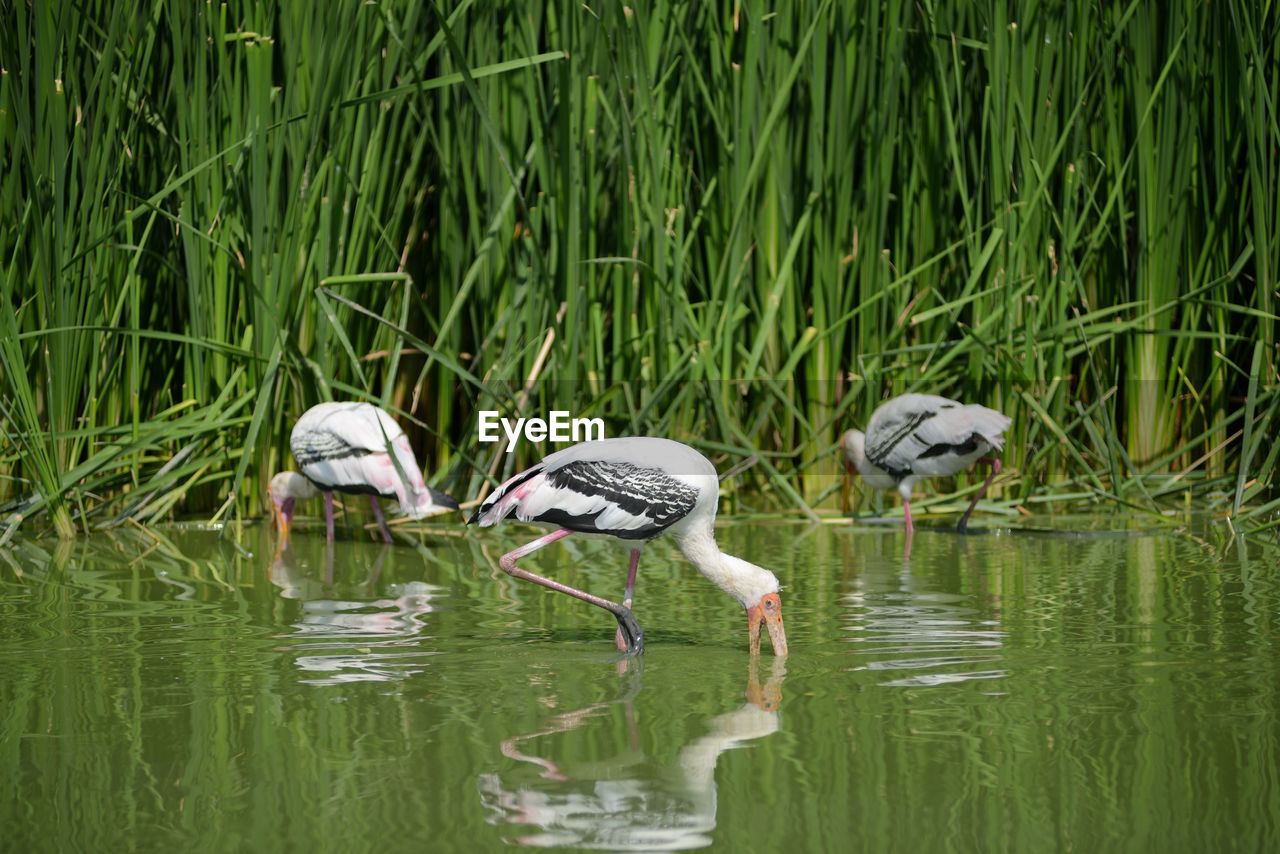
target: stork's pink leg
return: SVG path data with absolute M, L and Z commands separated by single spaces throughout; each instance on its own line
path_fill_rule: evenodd
M 376 498 L 372 495 L 369 495 L 369 500 L 383 535 L 384 542 L 388 544 L 393 542 L 392 536 Z
M 515 565 L 519 559 L 571 533 L 570 529 L 560 529 L 504 555 L 499 560 L 500 567 L 508 574 L 569 595 L 609 611 L 615 616 L 626 642 L 624 651 L 630 654 L 643 653 L 643 630 L 627 607 L 525 570 Z
M 334 529 L 333 498 L 332 493 L 326 491 L 324 495 L 326 522 L 326 534 L 328 543 L 334 543 Z
M 971 501 L 966 511 L 958 524 L 958 532 L 967 533 L 967 522 L 976 505 L 996 476 L 1002 468 L 1000 459 L 989 457 L 984 457 L 977 461 L 988 463 L 990 470 L 989 474 L 982 486 Z
M 632 608 L 633 594 L 640 554 L 640 548 L 631 549 L 629 570 L 623 602 L 623 606 L 628 609 Z M 618 650 L 623 651 L 627 649 L 621 626 L 619 626 L 615 638 L 615 643 Z
M 903 502 L 906 534 L 904 550 L 904 559 L 909 558 L 910 554 L 912 540 L 914 531 L 909 508 L 909 499 L 904 498 Z

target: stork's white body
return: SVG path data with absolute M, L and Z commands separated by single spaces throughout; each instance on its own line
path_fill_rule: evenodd
M 970 513 L 1000 468 L 999 460 L 987 455 L 1003 449 L 1005 432 L 1012 422 L 1008 416 L 984 406 L 963 403 L 936 395 L 907 394 L 887 400 L 872 413 L 865 434 L 856 430 L 846 431 L 841 442 L 847 469 L 858 471 L 869 485 L 877 489 L 896 488 L 903 500 L 908 533 L 912 530 L 909 503 L 914 485 L 923 478 L 953 475 L 986 457 L 992 465 L 991 473 L 960 521 L 959 528 L 965 530 Z

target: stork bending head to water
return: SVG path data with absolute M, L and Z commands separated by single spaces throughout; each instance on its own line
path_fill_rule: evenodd
M 782 618 L 778 580 L 772 572 L 720 551 L 714 538 L 713 525 L 718 499 L 718 480 L 715 468 L 707 458 L 687 445 L 663 438 L 630 437 L 581 443 L 551 454 L 535 466 L 512 477 L 487 498 L 469 522 L 490 526 L 508 518 L 553 525 L 555 531 L 504 555 L 498 563 L 509 574 L 567 594 L 610 611 L 618 621 L 617 647 L 628 653 L 643 652 L 643 632 L 630 610 L 641 549 L 645 542 L 669 533 L 688 560 L 705 576 L 740 603 L 748 615 L 750 653 L 759 654 L 762 627 L 767 630 L 776 657 L 788 654 Z M 519 559 L 573 532 L 607 537 L 630 547 L 630 561 L 624 599 L 620 604 L 535 574 L 516 565 Z
M 351 402 L 322 403 L 306 411 L 295 425 L 290 438 L 291 452 L 301 472 L 280 472 L 271 479 L 269 490 L 283 539 L 287 537 L 296 502 L 324 493 L 327 540 L 334 541 L 332 493 L 367 494 L 386 543 L 392 542 L 391 534 L 377 501 L 377 496 L 398 499 L 401 512 L 415 519 L 458 507 L 456 500 L 427 486 L 403 430 L 387 412 L 369 403 Z
M 902 498 L 908 538 L 913 531 L 909 506 L 910 496 L 915 483 L 923 478 L 953 475 L 977 461 L 989 464 L 989 475 L 960 520 L 958 530 L 965 533 L 970 514 L 1000 469 L 1000 460 L 987 453 L 1003 449 L 1005 431 L 1013 421 L 998 411 L 978 405 L 966 405 L 937 395 L 907 394 L 887 400 L 872 413 L 865 435 L 857 430 L 847 430 L 841 441 L 846 470 L 851 474 L 856 470 L 872 488 L 884 490 L 896 487 Z

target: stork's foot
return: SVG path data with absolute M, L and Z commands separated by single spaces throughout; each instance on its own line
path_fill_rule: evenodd
M 619 643 L 619 650 L 629 656 L 638 655 L 644 652 L 644 631 L 630 610 L 620 606 L 620 610 L 614 612 L 618 622 L 618 634 L 616 639 Z

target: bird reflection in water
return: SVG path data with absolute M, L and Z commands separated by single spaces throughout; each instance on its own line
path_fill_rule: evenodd
M 532 847 L 580 847 L 601 850 L 689 849 L 709 846 L 713 841 L 717 805 L 715 771 L 720 754 L 772 734 L 779 729 L 779 711 L 786 660 L 774 659 L 765 681 L 759 679 L 760 659 L 752 657 L 745 703 L 735 710 L 707 719 L 704 734 L 684 746 L 672 766 L 658 768 L 645 756 L 635 723 L 632 699 L 639 690 L 640 671 L 630 675 L 636 682 L 625 697 L 552 717 L 542 730 L 505 739 L 500 746 L 504 756 L 538 767 L 536 778 L 516 781 L 517 772 L 505 774 L 494 772 L 479 775 L 478 786 L 483 805 L 492 813 L 489 822 L 529 828 L 512 841 Z M 590 725 L 591 720 L 603 717 L 619 702 L 624 706 L 628 744 L 611 759 L 599 762 L 568 764 L 537 755 L 535 740 Z
M 312 684 L 332 684 L 349 682 L 398 680 L 422 671 L 435 650 L 424 649 L 421 642 L 426 632 L 425 615 L 436 609 L 433 603 L 445 595 L 445 589 L 419 580 L 384 585 L 379 598 L 359 599 L 332 598 L 333 545 L 325 545 L 326 575 L 330 580 L 323 583 L 298 564 L 291 546 L 279 551 L 269 570 L 269 580 L 279 588 L 283 599 L 299 600 L 300 612 L 291 624 L 290 643 L 278 649 L 296 654 L 295 664 L 302 671 L 319 675 L 302 681 Z M 372 598 L 390 547 L 383 546 L 373 561 L 366 580 L 359 585 Z

